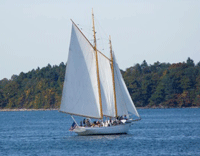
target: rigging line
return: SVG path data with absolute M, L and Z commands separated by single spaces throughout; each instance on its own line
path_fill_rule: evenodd
M 77 25 L 77 26 L 82 27 L 83 27 L 88 30 L 91 30 L 91 27 L 86 25 L 78 24 Z
M 100 39 L 103 49 L 109 49 L 109 47 L 107 43 L 106 45 L 106 41 L 109 41 L 109 38 L 106 36 L 108 36 L 104 29 L 103 28 L 100 24 L 100 23 L 96 17 L 97 16 L 94 17 L 96 22 L 97 28 L 99 31 L 100 32 L 98 32 L 101 39 L 101 41 Z
M 87 33 L 87 36 L 92 36 L 93 35 L 92 32 L 91 32 L 81 29 L 86 35 Z
M 99 32 L 99 36 L 98 34 L 99 38 L 98 41 L 99 39 L 98 46 L 99 47 L 101 47 L 101 49 L 105 49 L 106 47 L 105 43 L 105 39 L 104 39 L 102 34 L 100 29 Z M 108 39 L 107 40 L 108 42 Z M 108 47 L 107 46 L 107 48 L 108 48 Z
M 79 126 L 73 116 L 71 114 L 71 117 L 74 121 L 76 124 L 78 128 Z
M 101 32 L 103 31 L 100 31 L 98 32 L 99 36 L 98 34 L 99 38 L 96 40 L 100 40 L 100 44 L 98 41 L 98 45 L 100 45 L 101 47 L 101 49 L 109 49 L 108 47 L 106 48 L 104 42 L 105 38 L 103 38 Z M 96 25 L 96 29 L 98 29 L 98 26 L 101 24 L 97 24 L 99 25 Z M 101 51 L 102 55 L 106 56 L 102 53 Z M 94 16 L 95 20 L 96 22 L 96 19 Z M 106 38 L 107 40 L 109 39 L 107 38 Z M 100 46 L 98 46 L 98 47 L 99 47 Z M 98 51 L 99 51 L 99 50 L 98 49 Z M 110 60 L 110 59 L 109 58 L 109 60 Z
M 73 20 L 71 18 L 71 20 L 74 25 L 79 31 L 87 41 L 94 50 L 95 50 L 93 45 L 91 43 L 86 37 L 76 24 L 75 24 Z M 101 52 L 97 49 L 97 53 L 98 52 L 101 54 L 110 61 L 111 60 L 107 57 Z
M 97 23 L 104 33 L 105 36 L 108 36 L 104 29 L 103 28 L 100 24 L 100 23 L 96 17 L 95 16 L 95 21 L 98 21 L 95 23 Z
M 91 30 L 92 29 L 86 29 L 82 27 L 80 27 L 80 31 L 81 29 L 82 31 L 87 33 L 91 35 L 92 37 L 93 33 Z

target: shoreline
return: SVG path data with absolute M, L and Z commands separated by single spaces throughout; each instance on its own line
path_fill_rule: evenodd
M 60 110 L 58 108 L 56 109 L 57 108 L 47 109 L 27 109 L 24 108 L 20 109 L 0 109 L 0 112 L 4 112 L 17 111 L 51 111 L 54 110 L 52 111 L 58 110 L 56 111 Z M 178 109 L 179 109 L 181 108 L 171 107 L 169 108 L 165 107 L 167 108 L 153 107 L 137 107 L 137 109 L 175 109 L 173 108 Z M 182 110 L 183 109 L 188 108 L 195 109 L 200 108 L 200 107 L 181 107 Z
M 4 112 L 13 111 L 47 111 L 58 110 L 60 109 L 28 109 L 22 108 L 24 109 L 0 109 L 0 112 Z
M 136 109 L 186 109 L 187 108 L 196 109 L 200 108 L 200 107 L 136 107 Z

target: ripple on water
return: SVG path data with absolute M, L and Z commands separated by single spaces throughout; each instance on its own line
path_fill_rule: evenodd
M 0 112 L 0 155 L 13 155 L 11 156 L 20 155 L 132 155 L 153 155 L 157 156 L 164 155 L 200 155 L 200 135 L 199 131 L 200 127 L 200 109 L 143 109 L 139 110 L 142 120 L 134 124 L 127 135 L 116 135 L 94 136 L 78 136 L 68 130 L 71 125 L 72 121 L 70 117 L 56 111 L 44 111 L 22 112 Z

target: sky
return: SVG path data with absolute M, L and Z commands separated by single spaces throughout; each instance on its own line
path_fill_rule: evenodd
M 111 35 L 112 45 L 114 51 L 120 68 L 124 70 L 138 63 L 142 63 L 144 59 L 149 64 L 153 64 L 158 61 L 162 63 L 172 63 L 185 62 L 189 56 L 197 64 L 200 60 L 200 0 L 120 0 L 88 0 L 86 1 L 80 0 L 18 0 L 0 0 L 0 80 L 4 78 L 10 79 L 13 74 L 18 75 L 22 72 L 26 73 L 31 70 L 44 67 L 48 65 L 58 65 L 62 62 L 67 63 L 71 31 L 71 19 L 83 29 L 89 36 L 89 40 L 92 42 L 90 34 L 92 29 L 91 13 L 93 7 L 95 19 L 95 26 L 99 28 L 102 32 L 96 30 L 99 49 L 107 55 L 109 51 L 101 47 L 102 43 L 108 46 L 108 36 Z

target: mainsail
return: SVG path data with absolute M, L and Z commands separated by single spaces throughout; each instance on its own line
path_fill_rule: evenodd
M 94 50 L 93 48 L 78 29 L 74 24 L 72 24 L 72 28 L 70 45 L 67 65 L 64 84 L 61 104 L 60 109 L 60 111 L 66 112 L 66 113 L 97 118 L 101 118 L 100 112 L 100 108 L 98 90 L 97 80 L 96 67 L 96 63 Z
M 99 99 L 101 98 L 103 115 L 111 117 L 116 117 L 115 102 L 114 95 L 113 78 L 111 66 L 111 60 L 106 57 L 100 52 L 98 50 L 98 60 L 96 60 L 94 47 L 92 45 L 83 34 L 76 25 L 72 21 L 72 28 L 70 45 L 67 65 L 64 84 L 61 104 L 60 111 L 70 114 L 94 118 L 101 118 L 100 105 Z M 125 115 L 129 116 L 129 112 L 139 117 L 139 115 L 133 103 L 125 84 L 116 61 L 114 54 L 113 55 L 114 76 L 116 97 L 117 109 L 117 116 Z M 96 61 L 98 61 L 99 76 L 100 84 L 100 88 L 101 94 L 98 94 L 98 87 Z

